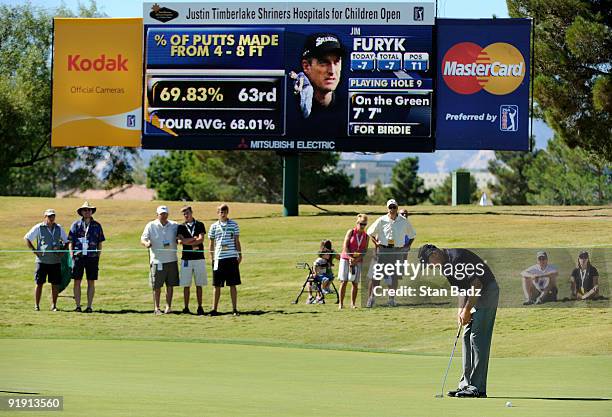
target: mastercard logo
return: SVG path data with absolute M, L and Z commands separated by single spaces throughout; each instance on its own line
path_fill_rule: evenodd
M 484 48 L 472 42 L 462 42 L 451 47 L 444 56 L 441 69 L 444 81 L 449 88 L 458 94 L 474 94 L 483 89 L 489 93 L 496 95 L 506 95 L 517 89 L 523 81 L 526 71 L 525 59 L 517 48 L 507 43 L 493 43 Z

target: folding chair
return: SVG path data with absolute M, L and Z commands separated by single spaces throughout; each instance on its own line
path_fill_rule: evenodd
M 296 263 L 296 269 L 307 269 L 308 273 L 303 285 L 299 293 L 294 301 L 292 301 L 292 304 L 297 304 L 301 296 L 304 292 L 307 285 L 310 283 L 312 288 L 316 293 L 321 300 L 325 300 L 325 295 L 322 291 L 321 284 L 315 277 L 315 273 L 312 267 L 308 263 L 304 262 L 300 262 Z M 339 302 L 339 294 L 332 280 L 330 283 L 333 290 L 327 294 L 336 294 L 336 299 L 335 303 L 338 304 Z

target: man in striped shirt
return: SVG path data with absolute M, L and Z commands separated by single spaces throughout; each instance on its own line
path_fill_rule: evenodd
M 239 265 L 242 260 L 241 247 L 239 237 L 239 228 L 236 222 L 228 218 L 229 208 L 227 204 L 222 204 L 217 208 L 218 220 L 210 227 L 208 235 L 209 239 L 209 250 L 213 265 L 213 280 L 214 292 L 213 305 L 210 315 L 213 316 L 219 315 L 217 310 L 220 297 L 221 289 L 226 283 L 230 288 L 230 293 L 234 316 L 238 316 L 237 303 L 237 291 L 236 286 L 241 284 Z

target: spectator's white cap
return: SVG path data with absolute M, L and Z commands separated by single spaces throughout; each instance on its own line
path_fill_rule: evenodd
M 157 207 L 156 212 L 158 215 L 164 213 L 169 213 L 168 207 L 164 205 Z
M 54 209 L 46 209 L 44 213 L 44 216 L 47 217 L 49 216 L 56 215 L 56 213 Z
M 386 207 L 389 208 L 389 206 L 393 205 L 398 206 L 398 205 L 395 199 L 389 199 L 386 204 Z
M 539 259 L 541 257 L 548 258 L 547 253 L 548 252 L 542 251 L 538 251 L 537 254 L 537 258 Z

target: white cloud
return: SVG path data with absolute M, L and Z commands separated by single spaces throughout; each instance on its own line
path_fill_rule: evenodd
M 441 173 L 445 173 L 449 172 L 448 166 L 448 162 L 450 158 L 450 154 L 451 153 L 442 151 L 439 156 L 439 157 L 435 162 L 436 167 L 438 172 Z
M 494 151 L 488 150 L 480 150 L 470 158 L 463 164 L 462 163 L 462 167 L 471 170 L 478 170 L 487 169 L 488 165 L 488 160 L 495 159 L 495 155 Z

